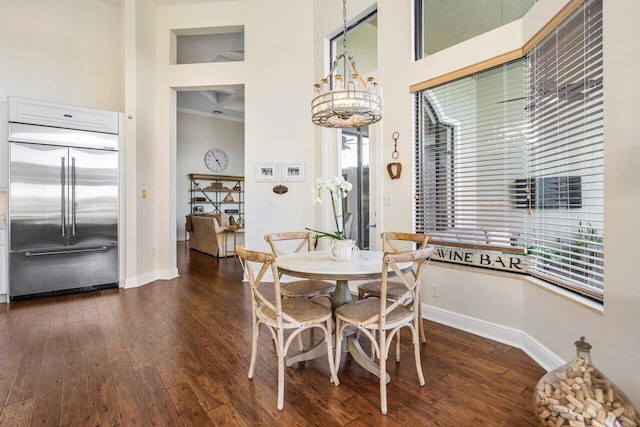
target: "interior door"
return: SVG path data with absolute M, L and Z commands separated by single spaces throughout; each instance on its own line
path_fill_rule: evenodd
M 69 245 L 82 246 L 113 245 L 117 243 L 118 204 L 118 152 L 113 151 L 82 148 L 69 148 L 69 208 L 70 222 Z
M 68 149 L 64 147 L 38 144 L 11 142 L 10 184 L 11 251 L 16 251 L 28 249 L 41 249 L 65 246 L 67 242 L 68 226 L 67 210 L 68 196 L 66 191 L 68 158 Z

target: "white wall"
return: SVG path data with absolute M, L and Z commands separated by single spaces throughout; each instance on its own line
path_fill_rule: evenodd
M 123 109 L 121 88 L 123 81 L 121 54 L 120 8 L 97 0 L 24 0 L 18 1 L 0 0 L 0 99 L 4 100 L 7 95 L 12 95 L 86 107 L 118 111 Z
M 207 151 L 213 148 L 220 148 L 228 155 L 229 163 L 226 169 L 218 174 L 237 176 L 244 176 L 244 124 L 217 118 L 178 112 L 177 123 L 177 201 L 176 234 L 177 240 L 184 240 L 185 216 L 190 213 L 190 185 L 189 174 L 214 174 L 206 166 L 204 162 L 204 156 Z
M 157 164 L 165 172 L 157 178 L 160 185 L 168 188 L 175 186 L 176 174 L 170 170 L 176 160 L 175 151 L 176 137 L 170 126 L 175 116 L 175 104 L 169 97 L 170 88 L 184 89 L 239 84 L 245 84 L 245 159 L 244 166 L 246 181 L 245 205 L 246 237 L 247 245 L 257 249 L 268 249 L 262 236 L 269 231 L 299 229 L 313 223 L 314 207 L 309 196 L 310 179 L 314 176 L 312 150 L 314 145 L 313 128 L 309 118 L 309 97 L 313 89 L 312 74 L 313 66 L 312 35 L 308 30 L 313 27 L 311 3 L 280 0 L 267 2 L 250 0 L 241 2 L 227 2 L 186 6 L 170 6 L 158 8 L 158 67 L 159 73 L 157 142 L 160 153 Z M 169 36 L 172 29 L 216 27 L 231 25 L 245 25 L 245 61 L 232 63 L 170 65 L 172 50 Z M 255 183 L 255 162 L 300 161 L 307 163 L 307 182 L 288 183 L 289 191 L 286 195 L 277 195 L 271 191 L 275 183 Z M 158 234 L 168 248 L 159 254 L 159 268 L 170 269 L 175 268 L 175 253 L 170 255 L 171 246 L 175 247 L 175 201 L 168 191 L 157 205 L 159 210 L 173 212 L 174 218 L 159 218 Z M 269 199 L 273 199 L 274 205 L 268 206 Z

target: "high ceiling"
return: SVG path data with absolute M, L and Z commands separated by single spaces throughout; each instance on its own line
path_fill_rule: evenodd
M 179 91 L 177 95 L 177 105 L 178 111 L 188 113 L 213 117 L 240 122 L 244 122 L 244 111 L 245 107 L 244 90 L 244 86 L 227 86 L 213 88 L 209 90 L 187 91 Z

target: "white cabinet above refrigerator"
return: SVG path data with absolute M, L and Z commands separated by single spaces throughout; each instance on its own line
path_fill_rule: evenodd
M 31 99 L 9 96 L 9 122 L 32 124 L 107 133 L 118 134 L 118 113 L 111 111 L 105 111 L 73 106 L 64 105 Z

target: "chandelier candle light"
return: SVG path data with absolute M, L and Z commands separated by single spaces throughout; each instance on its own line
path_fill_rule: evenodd
M 369 125 L 378 122 L 382 117 L 382 103 L 377 84 L 372 76 L 365 80 L 358 72 L 353 57 L 348 53 L 346 40 L 347 28 L 346 0 L 343 0 L 343 52 L 335 58 L 329 74 L 318 84 L 314 84 L 314 97 L 311 104 L 312 120 L 314 124 L 325 127 L 334 128 L 352 128 Z M 337 74 L 339 60 L 342 60 L 342 74 Z

